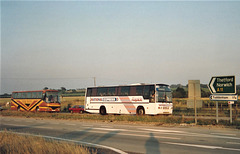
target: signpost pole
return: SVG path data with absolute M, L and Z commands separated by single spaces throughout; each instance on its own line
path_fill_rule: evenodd
M 218 101 L 216 101 L 216 122 L 218 125 Z
M 196 100 L 195 88 L 195 84 L 193 84 L 194 86 L 194 102 L 195 116 L 195 125 L 197 125 L 197 113 Z
M 232 104 L 230 104 L 230 124 L 232 124 Z

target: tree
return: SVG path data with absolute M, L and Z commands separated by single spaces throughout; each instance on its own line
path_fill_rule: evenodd
M 66 89 L 65 87 L 61 87 L 61 92 L 64 93 L 65 93 Z
M 183 88 L 179 87 L 173 92 L 173 97 L 176 98 L 186 98 L 187 97 L 187 93 L 186 92 Z
M 204 91 L 201 87 L 201 97 L 210 97 L 211 94 L 210 91 Z
M 49 88 L 48 87 L 44 87 L 43 90 L 48 90 Z

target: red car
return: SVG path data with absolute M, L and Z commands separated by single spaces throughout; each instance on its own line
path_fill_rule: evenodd
M 73 107 L 69 108 L 69 112 L 74 113 L 83 113 L 84 111 L 84 106 L 82 105 L 74 105 Z

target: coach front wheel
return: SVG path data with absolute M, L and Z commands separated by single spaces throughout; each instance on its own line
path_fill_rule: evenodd
M 106 115 L 106 108 L 103 106 L 101 106 L 99 111 L 101 115 Z
M 36 110 L 36 112 L 39 112 L 39 107 L 37 107 Z

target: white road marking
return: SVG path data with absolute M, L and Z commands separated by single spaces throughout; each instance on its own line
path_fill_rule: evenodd
M 41 121 L 37 121 L 37 123 L 45 123 L 47 122 Z
M 93 125 L 87 125 L 83 124 L 80 126 L 87 127 L 93 127 Z
M 144 129 L 142 130 L 150 131 L 159 132 L 157 133 L 166 134 L 174 135 L 183 136 L 191 136 L 202 137 L 206 137 L 219 138 L 232 139 L 236 140 L 240 140 L 240 138 L 236 137 L 228 136 L 224 136 L 209 134 L 192 133 L 190 133 L 182 131 L 177 131 L 167 130 L 151 129 Z
M 10 121 L 12 120 L 8 119 L 1 118 L 1 121 Z
M 210 133 L 213 135 L 219 135 L 232 136 L 236 136 L 236 134 L 230 134 L 218 133 Z
M 5 125 L 14 126 L 25 127 L 29 127 L 40 128 L 49 129 L 53 129 L 54 128 L 50 127 L 45 126 L 47 127 L 39 126 L 36 127 L 34 126 L 23 125 L 17 124 L 3 124 Z
M 26 125 L 16 124 L 5 124 L 3 125 L 15 126 L 26 127 Z
M 228 144 L 235 144 L 240 145 L 240 143 L 234 142 L 225 142 Z
M 12 121 L 22 121 L 22 119 L 15 119 Z
M 218 146 L 212 146 L 204 145 L 190 144 L 179 143 L 167 142 L 162 142 L 160 143 L 170 144 L 183 146 L 194 147 L 200 148 L 213 149 L 220 149 L 227 150 L 236 151 L 240 151 L 240 149 L 230 148 L 226 148 Z
M 58 122 L 53 122 L 50 124 L 61 124 Z
M 142 137 L 146 137 L 148 138 L 151 136 L 147 135 L 141 135 L 137 134 L 139 135 L 135 134 L 122 133 L 118 133 L 121 135 L 132 136 Z M 155 136 L 154 134 L 154 138 L 165 139 L 171 139 L 176 140 L 180 140 L 180 138 L 172 137 L 159 136 Z
M 94 129 L 101 130 L 114 131 L 123 131 L 123 129 L 117 129 L 105 128 L 92 128 Z
M 48 127 L 38 126 L 37 128 L 50 129 L 54 129 L 56 128 Z
M 112 128 L 112 126 L 102 125 L 99 127 L 108 128 Z
M 216 146 L 212 146 L 204 145 L 190 144 L 180 143 L 166 142 L 161 142 L 163 143 L 176 145 L 187 146 L 194 147 L 203 148 L 212 149 L 216 149 L 220 147 Z
M 73 126 L 77 124 L 65 123 L 63 124 L 68 125 L 69 125 Z
M 161 132 L 174 133 L 185 133 L 187 132 L 181 131 L 170 130 L 166 130 L 156 129 L 158 130 L 154 129 L 144 129 L 142 130 L 152 131 Z
M 133 134 L 129 133 L 125 133 L 119 132 L 120 133 L 112 132 L 107 132 L 109 134 L 121 135 L 126 136 L 131 136 L 140 137 L 144 137 L 148 138 L 151 136 L 147 135 Z M 179 140 L 182 138 L 171 137 L 159 136 L 155 136 L 154 134 L 154 138 L 165 139 Z M 87 132 L 96 133 L 106 134 L 107 133 L 103 131 L 98 131 L 90 130 Z M 82 131 L 80 130 L 75 130 L 78 131 Z
M 23 133 L 11 132 L 13 133 L 23 135 L 35 136 L 40 137 L 51 139 L 59 140 L 64 141 L 72 142 L 82 144 L 91 146 L 96 147 L 108 149 L 116 152 L 122 154 L 127 154 L 126 152 L 122 151 L 122 150 L 107 146 L 103 145 L 90 143 L 86 142 L 73 140 L 69 139 L 54 137 L 50 136 L 38 135 Z M 4 132 L 2 131 L 0 131 L 0 132 Z

